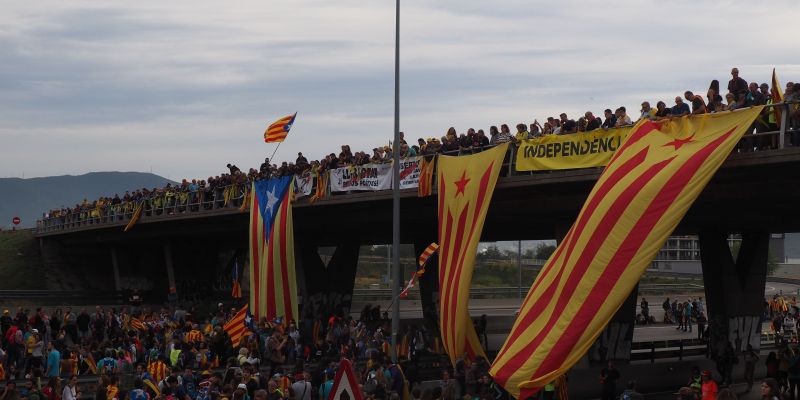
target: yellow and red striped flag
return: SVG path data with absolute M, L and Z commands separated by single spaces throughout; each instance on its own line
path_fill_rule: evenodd
M 432 255 L 439 249 L 439 245 L 435 242 L 427 246 L 425 250 L 420 255 L 418 259 L 418 269 L 416 273 L 418 276 L 422 276 L 425 272 L 425 266 Z
M 143 331 L 147 330 L 147 329 L 143 322 L 139 319 L 134 317 L 135 318 L 131 318 L 130 323 L 130 327 L 138 331 Z
M 420 164 L 420 171 L 418 187 L 418 197 L 424 197 L 432 195 L 433 181 L 433 174 L 435 169 L 436 159 L 434 156 L 430 161 L 426 158 L 424 156 Z
M 471 356 L 479 355 L 485 356 L 468 311 L 469 293 L 474 267 L 474 261 L 488 206 L 508 147 L 507 143 L 475 155 L 455 157 L 451 156 L 440 156 L 438 163 L 438 234 L 440 247 L 439 268 L 440 294 L 440 329 L 444 348 L 453 363 L 466 352 Z
M 511 331 L 490 370 L 495 380 L 516 398 L 528 398 L 549 382 L 562 375 L 584 356 L 632 290 L 655 255 L 716 171 L 764 107 L 760 106 L 737 111 L 678 118 L 656 122 L 642 120 L 624 140 L 596 183 L 571 229 L 535 279 Z
M 223 328 L 230 338 L 231 341 L 234 348 L 238 347 L 242 339 L 247 332 L 247 326 L 246 321 L 248 314 L 249 305 L 245 304 L 229 321 L 224 324 Z
M 773 68 L 770 90 L 771 94 L 771 103 L 774 104 L 779 103 L 784 101 L 784 96 L 779 82 L 777 77 L 775 68 Z M 775 123 L 779 125 L 781 124 L 782 115 L 782 111 L 780 107 L 773 107 L 772 110 L 775 119 Z
M 141 215 L 143 209 L 144 201 L 141 201 L 136 207 L 130 220 L 129 223 L 125 226 L 124 231 L 125 232 L 129 231 L 138 221 Z
M 270 125 L 266 130 L 264 134 L 264 139 L 266 143 L 281 142 L 285 140 L 295 120 L 297 113 L 279 119 Z
M 285 321 L 298 318 L 297 291 L 293 236 L 292 206 L 289 200 L 293 177 L 287 176 L 274 179 L 254 181 L 251 193 L 250 250 L 250 302 L 252 314 L 259 319 L 266 317 L 269 321 L 282 316 Z
M 315 191 L 313 195 L 309 199 L 309 203 L 313 203 L 320 199 L 324 199 L 328 194 L 328 184 L 330 173 L 329 171 L 318 172 L 316 178 Z

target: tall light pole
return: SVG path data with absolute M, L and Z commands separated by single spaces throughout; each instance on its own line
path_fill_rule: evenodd
M 394 363 L 398 360 L 397 348 L 398 344 L 400 323 L 400 314 L 398 297 L 400 292 L 400 283 L 402 279 L 402 272 L 400 264 L 400 153 L 399 101 L 399 59 L 400 53 L 399 49 L 400 39 L 400 0 L 396 0 L 395 80 L 394 119 L 393 164 L 393 202 L 392 263 L 394 267 L 394 275 L 392 281 L 392 297 L 394 301 L 392 313 L 392 337 L 391 356 Z

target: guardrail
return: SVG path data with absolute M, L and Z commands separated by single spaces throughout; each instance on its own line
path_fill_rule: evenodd
M 2 302 L 9 302 L 23 300 L 33 300 L 42 301 L 46 303 L 51 303 L 56 299 L 59 304 L 68 305 L 72 305 L 85 303 L 88 301 L 94 304 L 121 304 L 123 301 L 123 292 L 117 291 L 91 291 L 87 290 L 83 291 L 65 290 L 0 290 L 0 298 Z
M 470 289 L 470 298 L 474 299 L 497 298 L 515 298 L 519 296 L 520 291 L 520 287 L 479 287 Z M 645 284 L 639 285 L 639 293 L 646 293 L 676 292 L 692 291 L 702 291 L 704 286 L 699 284 L 683 283 L 676 283 L 674 284 Z M 364 300 L 391 300 L 392 290 L 387 288 L 379 289 L 354 289 L 353 294 L 353 299 Z M 418 292 L 411 291 L 408 298 L 415 299 L 419 298 Z M 523 287 L 523 294 L 527 293 L 528 287 Z
M 222 209 L 232 209 L 240 207 L 250 182 L 189 192 L 178 190 L 168 194 L 161 194 L 146 200 L 145 207 L 140 218 L 145 219 L 156 217 L 195 212 L 199 213 Z M 36 233 L 45 233 L 83 227 L 98 227 L 119 224 L 132 218 L 136 205 L 130 202 L 99 209 L 87 209 L 55 217 L 46 218 L 37 222 Z M 784 149 L 787 145 L 787 137 L 792 141 L 791 146 L 800 146 L 800 126 L 792 126 L 789 117 L 791 107 L 799 103 L 795 101 L 766 105 L 767 108 L 779 107 L 782 111 L 778 130 L 750 133 L 744 136 L 734 151 L 748 152 L 757 149 Z M 548 171 L 516 171 L 516 146 L 510 146 L 501 171 L 501 176 L 529 175 L 550 172 Z M 495 146 L 494 145 L 479 147 L 473 147 L 440 153 L 447 155 L 463 155 L 477 153 Z M 317 186 L 312 185 L 312 196 Z

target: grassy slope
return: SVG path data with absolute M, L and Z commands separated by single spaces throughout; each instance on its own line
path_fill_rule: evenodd
M 45 269 L 40 254 L 37 241 L 31 232 L 22 230 L 13 232 L 7 231 L 0 232 L 0 289 L 46 289 L 45 274 Z

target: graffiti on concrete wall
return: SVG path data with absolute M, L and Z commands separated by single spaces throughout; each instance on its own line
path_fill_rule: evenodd
M 606 328 L 591 347 L 587 355 L 591 363 L 603 362 L 609 360 L 630 360 L 630 355 L 634 324 L 630 322 L 612 322 L 608 324 Z

